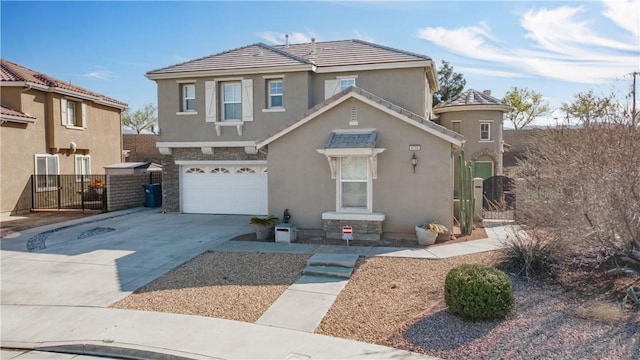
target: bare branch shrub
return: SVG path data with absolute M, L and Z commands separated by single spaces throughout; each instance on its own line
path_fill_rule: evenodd
M 521 223 L 545 230 L 554 241 L 562 242 L 567 260 L 575 264 L 590 267 L 604 265 L 611 268 L 628 267 L 640 272 L 640 177 L 640 129 L 627 121 L 606 121 L 586 123 L 580 128 L 558 128 L 541 131 L 535 146 L 530 148 L 526 158 L 520 165 L 527 170 L 527 176 L 519 182 L 518 217 Z

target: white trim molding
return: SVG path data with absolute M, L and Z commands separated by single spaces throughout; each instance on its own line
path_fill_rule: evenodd
M 322 220 L 340 220 L 363 221 L 384 221 L 387 216 L 383 213 L 372 212 L 370 213 L 361 212 L 335 211 L 322 212 Z
M 156 148 L 189 148 L 212 147 L 239 147 L 256 146 L 255 141 L 222 141 L 218 142 L 214 141 L 194 141 L 192 142 L 187 141 L 183 142 L 156 142 Z
M 218 166 L 239 165 L 237 164 L 246 165 L 267 165 L 267 160 L 244 160 L 246 161 L 241 160 L 237 161 L 233 160 L 175 160 L 176 165 L 186 166 L 207 165 L 213 166 L 220 165 Z
M 198 112 L 194 110 L 195 111 L 182 111 L 176 112 L 176 115 L 180 116 L 187 115 L 197 115 L 198 113 Z
M 377 155 L 385 151 L 385 148 L 331 148 L 329 149 L 317 149 L 316 151 L 321 154 L 325 155 L 329 164 L 331 173 L 331 179 L 336 179 L 337 175 L 337 159 L 342 157 L 363 156 L 367 156 L 369 165 L 371 172 L 372 179 L 377 179 Z

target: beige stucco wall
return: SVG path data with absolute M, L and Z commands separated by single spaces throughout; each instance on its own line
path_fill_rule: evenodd
M 28 212 L 31 207 L 31 189 L 30 176 L 35 172 L 35 163 L 34 154 L 47 154 L 45 139 L 45 110 L 46 94 L 35 91 L 27 91 L 20 96 L 20 92 L 24 88 L 8 88 L 2 87 L 1 92 L 3 105 L 16 109 L 22 108 L 23 112 L 38 118 L 34 124 L 21 124 L 9 122 L 3 123 L 0 127 L 0 144 L 1 148 L 0 163 L 0 212 L 4 213 L 11 212 Z
M 378 130 L 377 148 L 386 148 L 384 152 L 378 155 L 378 178 L 373 180 L 373 211 L 387 215 L 383 225 L 384 232 L 396 232 L 413 233 L 414 224 L 430 219 L 452 227 L 453 221 L 451 144 L 355 99 L 350 99 L 268 145 L 269 177 L 269 212 L 279 217 L 287 207 L 291 212 L 292 222 L 305 229 L 322 229 L 322 212 L 336 210 L 336 179 L 331 179 L 329 166 L 325 156 L 318 153 L 315 149 L 322 149 L 330 132 L 336 129 L 374 128 Z M 419 162 L 414 175 L 411 161 L 410 144 L 421 144 L 421 151 L 416 152 Z M 359 126 L 348 126 L 352 108 L 356 106 Z
M 104 174 L 103 166 L 121 162 L 121 136 L 120 113 L 118 109 L 95 104 L 86 100 L 88 129 L 68 129 L 61 124 L 60 95 L 33 90 L 27 90 L 21 93 L 21 107 L 22 111 L 37 118 L 36 124 L 18 124 L 9 122 L 2 124 L 0 132 L 1 146 L 1 212 L 23 212 L 31 209 L 31 192 L 30 177 L 35 171 L 35 154 L 57 154 L 59 158 L 59 174 L 75 174 L 75 155 L 85 154 L 90 156 L 91 174 Z M 2 88 L 3 105 L 5 102 L 5 93 L 9 98 L 15 95 L 15 91 L 6 91 Z M 71 140 L 78 145 L 75 154 L 69 148 Z
M 425 91 L 428 91 L 425 86 L 426 78 L 426 68 L 407 68 L 405 69 L 391 69 L 354 72 L 326 73 L 315 74 L 312 78 L 311 107 L 325 100 L 324 95 L 325 80 L 332 79 L 342 76 L 346 76 L 357 75 L 356 82 L 356 86 L 368 91 L 419 115 L 424 117 L 426 104 L 425 97 Z
M 445 112 L 440 114 L 441 125 L 451 129 L 453 128 L 452 123 L 455 119 L 460 121 L 460 132 L 465 138 L 464 150 L 466 159 L 473 161 L 473 160 L 486 161 L 490 159 L 494 161 L 494 175 L 502 174 L 502 136 L 503 112 L 498 110 L 491 111 L 483 110 L 470 110 L 466 111 Z M 491 121 L 491 141 L 480 141 L 480 123 L 485 120 Z
M 214 80 L 214 77 L 196 78 L 196 114 L 177 115 L 181 107 L 180 88 L 181 84 L 174 79 L 168 80 L 157 80 L 158 96 L 158 118 L 161 131 L 159 142 L 208 141 L 250 141 L 263 138 L 269 134 L 277 131 L 293 120 L 300 117 L 310 108 L 324 101 L 325 80 L 343 76 L 357 75 L 355 85 L 424 117 L 428 101 L 426 95 L 431 98 L 430 90 L 426 85 L 425 68 L 409 68 L 407 69 L 381 70 L 320 74 L 301 72 L 284 74 L 284 97 L 283 102 L 286 112 L 264 112 L 267 102 L 267 80 L 261 75 L 246 75 L 241 78 L 253 80 L 253 121 L 243 123 L 242 136 L 239 136 L 235 127 L 221 127 L 221 137 L 216 134 L 214 122 L 206 122 L 205 82 Z M 216 101 L 219 110 L 221 103 L 218 87 Z M 186 78 L 179 81 L 191 80 Z
M 238 141 L 255 140 L 279 129 L 292 119 L 302 115 L 308 108 L 309 73 L 303 72 L 297 73 L 284 73 L 283 84 L 283 98 L 284 112 L 263 112 L 267 107 L 267 80 L 261 75 L 242 76 L 243 79 L 253 79 L 253 121 L 244 123 L 241 137 L 237 132 L 236 127 L 221 127 L 221 136 L 217 136 L 213 122 L 206 122 L 205 82 L 215 80 L 212 78 L 196 78 L 196 110 L 197 114 L 179 115 L 181 101 L 180 94 L 180 84 L 175 80 L 157 80 L 158 96 L 158 118 L 161 131 L 159 141 L 167 142 L 180 141 Z M 216 101 L 219 110 L 221 105 L 219 87 L 217 88 Z M 214 79 L 224 81 L 224 77 Z M 241 77 L 232 77 L 236 80 Z

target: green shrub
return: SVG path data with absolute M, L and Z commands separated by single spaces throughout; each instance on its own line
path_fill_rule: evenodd
M 445 279 L 445 302 L 452 312 L 466 319 L 473 320 L 480 320 L 498 318 L 502 318 L 514 308 L 514 301 L 510 279 L 505 273 L 492 267 L 479 264 L 464 264 L 451 269 Z
M 511 272 L 515 272 L 517 275 L 527 279 L 553 276 L 557 261 L 555 258 L 556 250 L 550 244 L 537 237 L 530 239 L 525 239 L 519 236 L 507 239 L 506 246 L 502 251 L 501 268 Z

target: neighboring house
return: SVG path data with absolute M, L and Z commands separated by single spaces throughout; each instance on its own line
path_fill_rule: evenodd
M 123 145 L 124 161 L 129 162 L 146 162 L 161 163 L 162 159 L 162 156 L 156 146 L 159 136 L 155 134 L 123 134 Z
M 510 111 L 511 107 L 500 100 L 491 96 L 489 89 L 482 92 L 470 89 L 461 93 L 455 97 L 434 107 L 433 112 L 439 116 L 439 123 L 445 127 L 463 135 L 465 139 L 464 151 L 466 159 L 472 162 L 475 177 L 486 179 L 492 176 L 503 174 L 503 154 L 504 150 L 503 131 L 503 121 L 504 113 Z
M 340 237 L 343 224 L 353 226 L 355 238 L 377 240 L 384 233 L 413 233 L 415 224 L 425 220 L 437 221 L 447 226 L 453 226 L 453 177 L 454 153 L 464 142 L 463 136 L 432 122 L 432 93 L 438 90 L 436 66 L 430 57 L 358 40 L 347 40 L 274 46 L 259 43 L 148 72 L 146 76 L 158 84 L 158 117 L 161 133 L 157 146 L 163 155 L 163 206 L 165 211 L 191 213 L 274 215 L 281 217 L 288 208 L 294 224 L 305 230 L 323 232 L 329 237 Z
M 104 174 L 103 166 L 119 162 L 121 158 L 121 113 L 127 104 L 54 78 L 6 60 L 2 59 L 0 77 L 1 98 L 0 127 L 1 152 L 0 171 L 2 177 L 0 192 L 2 213 L 14 213 L 26 212 L 31 209 L 32 187 L 37 191 L 42 192 L 57 188 L 56 179 L 53 175 L 64 174 L 86 175 L 91 174 Z M 37 175 L 35 184 L 30 183 L 33 174 Z

